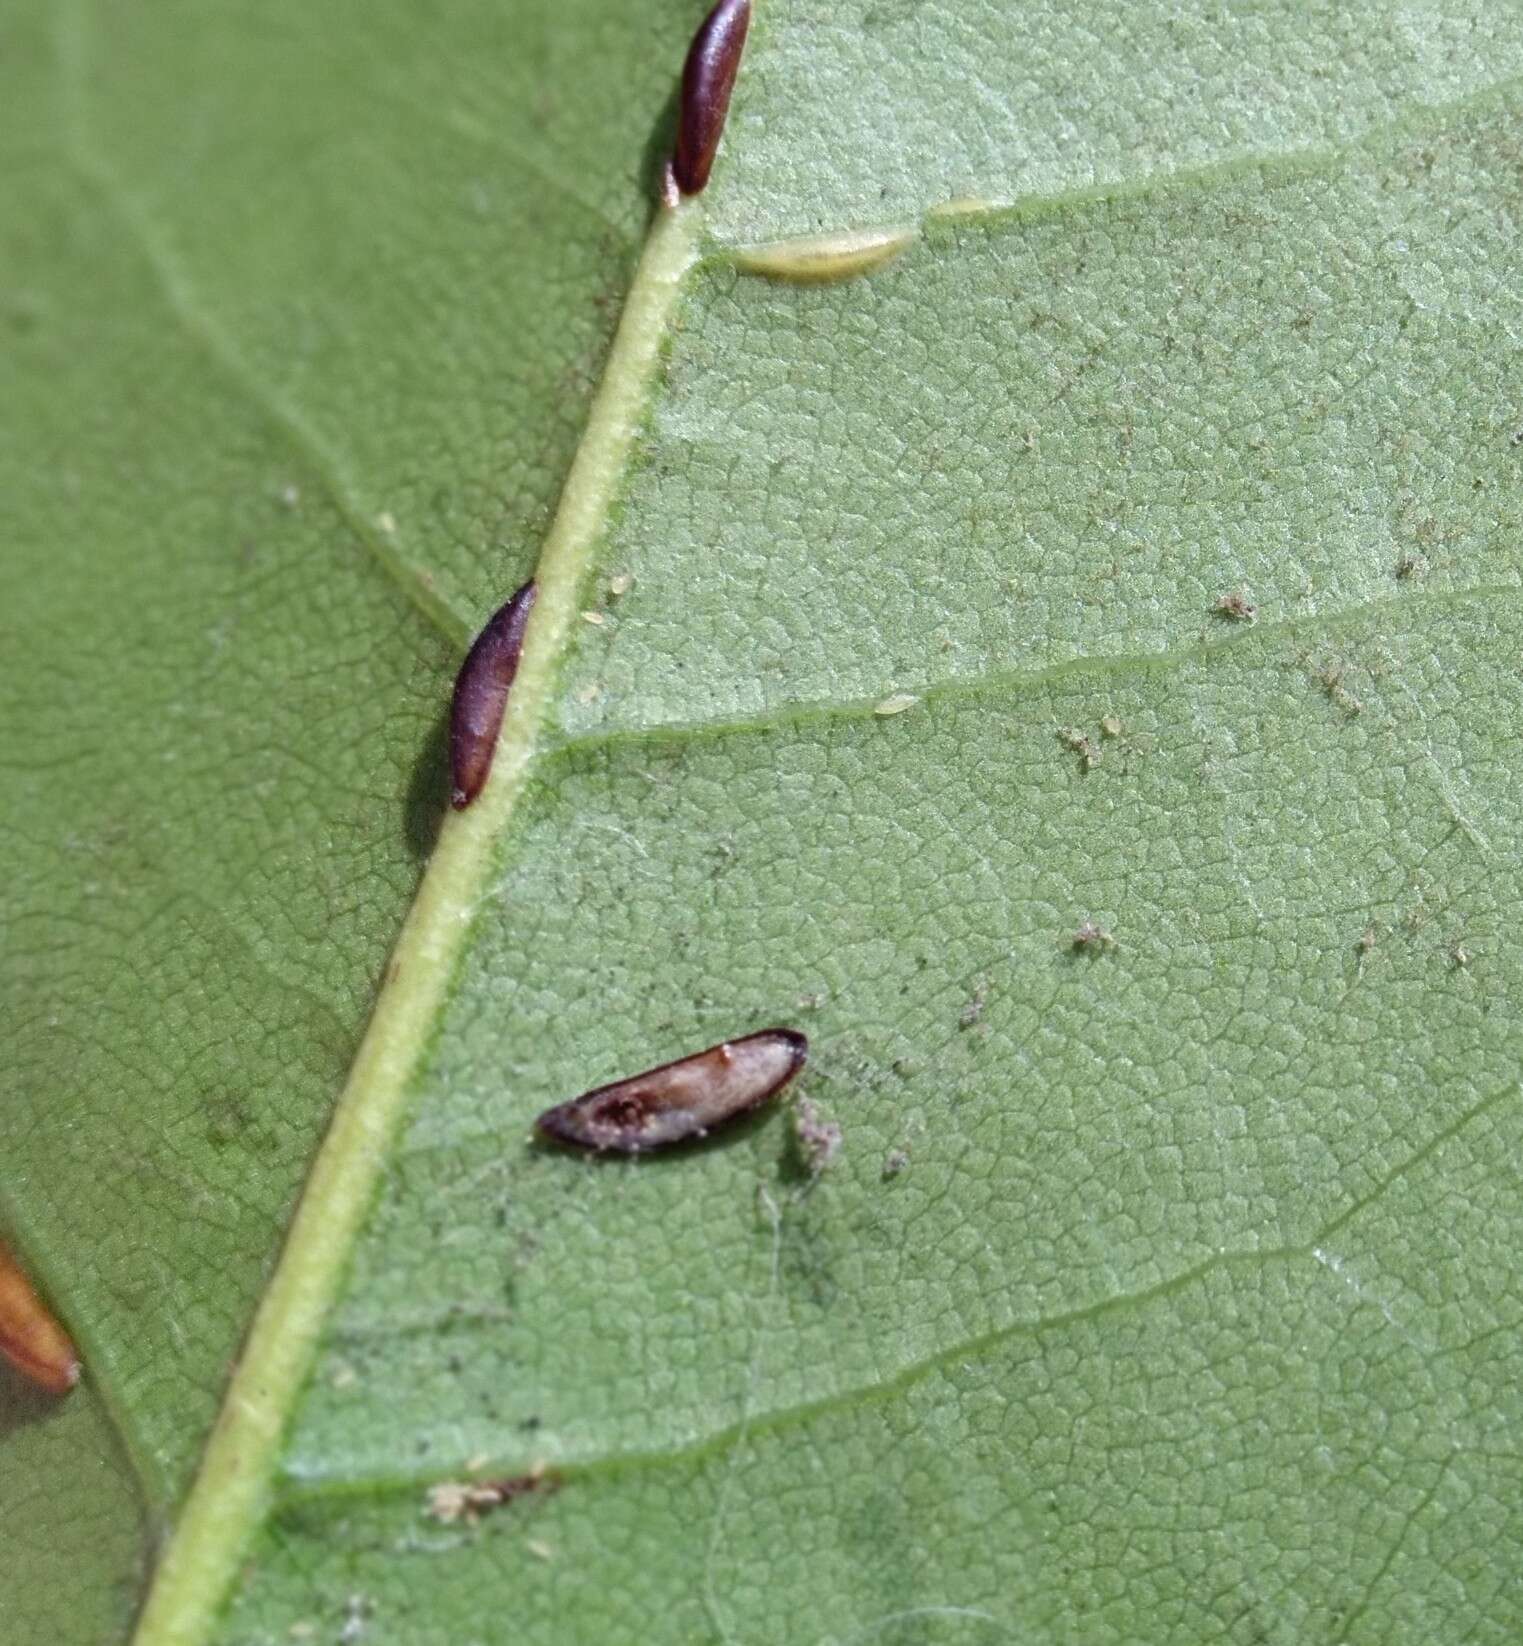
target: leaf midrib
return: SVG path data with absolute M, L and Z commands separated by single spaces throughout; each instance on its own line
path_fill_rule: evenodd
M 628 295 L 619 327 L 536 571 L 538 597 L 488 786 L 470 808 L 448 818 L 387 967 L 367 1031 L 324 1138 L 175 1529 L 155 1572 L 134 1638 L 135 1646 L 202 1646 L 236 1578 L 242 1551 L 270 1502 L 278 1449 L 405 1108 L 412 1077 L 459 961 L 496 843 L 506 828 L 535 758 L 558 665 L 578 615 L 578 591 L 633 445 L 682 281 L 694 262 L 698 208 L 686 204 L 658 213 Z
M 600 409 L 616 400 L 627 410 L 648 389 L 681 279 L 692 266 L 696 224 L 692 207 L 662 216 L 648 244 L 541 565 L 541 599 L 491 787 L 471 812 L 448 823 L 388 970 L 371 1025 L 317 1160 L 275 1279 L 266 1294 L 174 1539 L 165 1554 L 136 1637 L 139 1646 L 199 1646 L 234 1577 L 242 1545 L 268 1501 L 274 1461 L 322 1324 L 405 1103 L 410 1075 L 457 963 L 486 864 L 510 818 L 530 764 L 561 744 L 542 734 L 553 675 L 575 622 L 575 594 L 634 433 L 633 424 L 600 416 Z M 218 355 L 216 340 L 191 321 L 145 230 L 81 151 L 75 161 L 128 219 L 182 320 Z M 988 208 L 1013 215 L 1071 205 L 1082 196 L 1068 193 Z M 1126 659 L 1073 659 L 1048 670 L 1023 671 L 1027 680 L 1082 666 L 1120 667 Z M 277 419 L 284 415 L 247 371 L 233 371 L 247 391 Z M 984 676 L 935 684 L 927 691 L 958 694 L 990 683 Z M 575 491 L 590 454 L 599 474 L 588 495 Z M 1146 192 L 1160 182 L 1153 176 L 1134 190 L 1120 185 L 1094 191 L 1095 196 Z M 869 703 L 824 705 L 824 711 L 871 712 Z M 1233 170 L 1263 167 L 1264 155 L 1234 160 Z M 336 1166 L 346 1163 L 343 1195 L 332 1192 Z M 1323 156 L 1298 152 L 1280 159 L 1312 165 Z M 310 456 L 314 446 L 308 430 L 290 430 Z M 343 502 L 334 472 L 324 472 L 332 494 Z M 640 728 L 638 735 L 671 734 L 675 727 Z M 351 522 L 374 553 L 373 533 Z M 1476 591 L 1455 591 L 1454 599 L 1474 599 Z M 1193 1270 L 1164 1285 L 1188 1281 Z

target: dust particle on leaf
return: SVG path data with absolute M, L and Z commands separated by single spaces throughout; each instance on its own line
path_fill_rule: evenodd
M 894 1149 L 886 1156 L 882 1168 L 882 1177 L 886 1180 L 897 1176 L 907 1169 L 910 1159 L 908 1152 L 903 1149 Z
M 1075 951 L 1093 953 L 1105 952 L 1116 947 L 1116 939 L 1108 929 L 1091 919 L 1086 919 L 1070 934 L 1069 945 Z
M 443 1482 L 429 1488 L 424 1513 L 443 1524 L 451 1524 L 473 1517 L 471 1501 L 472 1485 L 465 1482 Z
M 494 1481 L 474 1482 L 441 1482 L 428 1490 L 424 1513 L 444 1524 L 474 1523 L 485 1514 L 537 1490 L 555 1490 L 559 1484 L 558 1477 L 548 1473 L 544 1463 L 538 1460 L 527 1473 Z
M 1240 622 L 1252 622 L 1256 616 L 1257 606 L 1251 602 L 1244 591 L 1237 590 L 1220 595 L 1214 603 L 1213 610 L 1217 615 L 1229 621 Z
M 338 1636 L 340 1646 L 353 1646 L 365 1636 L 373 1606 L 368 1596 L 356 1593 L 349 1596 L 346 1607 L 346 1618 Z
M 843 1134 L 840 1125 L 827 1118 L 812 1100 L 805 1098 L 798 1103 L 794 1117 L 794 1135 L 800 1158 L 811 1175 L 817 1177 L 834 1163 L 842 1148 Z
M 1363 703 L 1347 686 L 1346 682 L 1350 671 L 1348 663 L 1340 659 L 1330 659 L 1313 667 L 1312 676 L 1327 699 L 1352 717 L 1363 712 Z
M 975 988 L 971 997 L 959 1013 L 959 1027 L 963 1030 L 971 1029 L 979 1023 L 983 1015 L 988 995 L 988 984 L 982 980 Z
M 1076 727 L 1060 728 L 1057 735 L 1063 746 L 1079 757 L 1081 769 L 1087 772 L 1091 770 L 1098 764 L 1101 757 L 1100 747 L 1087 735 Z

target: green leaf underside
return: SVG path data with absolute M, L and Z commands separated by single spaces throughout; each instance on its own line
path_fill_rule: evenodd
M 1069 218 L 958 226 L 858 291 L 694 283 L 649 432 L 589 599 L 607 612 L 572 655 L 559 752 L 546 750 L 487 889 L 398 1154 L 287 1452 L 281 1506 L 227 1639 L 342 1618 L 356 1605 L 407 1640 L 451 1640 L 509 1612 L 524 1639 L 971 1637 L 1362 1639 L 1508 1624 L 1505 1569 L 1474 1551 L 1514 1547 L 1510 1144 L 1520 1120 L 1506 860 L 1518 804 L 1505 744 L 1522 650 L 1510 553 L 1517 492 L 1506 421 L 1510 163 L 1488 181 L 1495 113 L 1278 175 L 1232 173 Z M 774 1020 L 801 1021 L 815 1044 L 805 1089 L 846 1126 L 846 1162 L 805 1195 L 778 1123 L 695 1158 L 597 1167 L 525 1148 L 528 1121 L 545 1102 L 671 1053 Z M 424 1494 L 473 1460 L 489 1474 L 561 1466 L 562 1491 L 469 1531 L 430 1525 Z M 871 346 L 887 333 L 912 336 L 927 413 Z M 981 656 L 935 624 L 981 576 Z M 1334 232 L 1365 249 L 1358 293 L 1314 260 Z M 1212 596 L 1245 584 L 1261 606 L 1251 631 L 1211 615 Z M 1116 934 L 1114 950 L 1076 954 L 1068 937 L 1090 915 Z M 1003 292 L 1058 310 L 1066 342 L 1053 344 Z M 875 698 L 908 684 L 927 700 L 885 722 Z M 1059 734 L 1086 727 L 1102 756 L 1087 772 Z M 312 1560 L 340 1549 L 331 1587 L 312 1584 Z M 820 446 L 848 428 L 857 468 Z M 1423 576 L 1397 577 L 1406 551 L 1432 557 Z
M 1424 1640 L 1515 1636 L 1518 1052 L 1512 759 L 1518 683 L 1515 218 L 1522 155 L 1505 38 L 1460 9 L 1316 21 L 1189 16 L 1182 46 L 1150 13 L 1035 16 L 1024 69 L 995 9 L 866 5 L 815 18 L 763 7 L 706 219 L 721 241 L 909 219 L 956 195 L 1027 205 L 928 226 L 906 258 L 862 283 L 807 290 L 734 277 L 717 241 L 674 316 L 662 383 L 590 572 L 541 749 L 480 885 L 472 927 L 408 1097 L 411 1112 L 300 1405 L 221 1640 L 246 1646 L 361 1626 L 385 1641 L 533 1640 Z M 550 376 L 608 333 L 555 294 L 627 278 L 640 222 L 638 156 L 613 183 L 593 136 L 561 195 L 489 157 L 490 229 L 433 234 L 445 159 L 407 141 L 509 116 L 465 17 L 422 56 L 404 17 L 324 21 L 308 101 L 248 68 L 265 31 L 245 26 L 193 76 L 207 138 L 178 154 L 182 112 L 105 83 L 150 78 L 161 22 L 68 23 L 70 187 L 47 143 L 7 186 L 54 227 L 30 253 L 51 272 L 24 420 L 41 452 L 78 444 L 78 493 L 23 518 L 23 655 L 10 715 L 43 713 L 72 758 L 30 764 L 22 886 L 71 887 L 35 912 L 27 981 L 75 1033 L 63 1052 L 36 1029 L 37 1100 L 6 1144 L 5 1214 L 86 1343 L 94 1383 L 77 1407 L 0 1427 L 0 1472 L 25 1486 L 55 1431 L 66 1507 L 102 1478 L 101 1400 L 120 1428 L 156 1520 L 178 1496 L 415 872 L 402 813 L 461 632 L 528 564 L 577 435 L 587 384 L 544 407 Z M 534 1112 L 589 1085 L 769 1021 L 798 1022 L 815 1046 L 803 1088 L 846 1128 L 842 1163 L 813 1188 L 799 1180 L 779 1118 L 682 1158 L 592 1165 L 525 1146 Z M 426 1488 L 477 1462 L 502 1475 L 548 1460 L 564 1482 L 468 1528 L 425 1519 Z M 119 1465 L 97 1501 L 100 1617 L 121 1611 L 138 1556 L 136 1512 Z M 277 113 L 329 122 L 316 184 L 262 184 Z M 647 133 L 672 68 L 628 19 L 632 107 L 603 116 Z M 551 274 L 485 268 L 514 202 L 532 201 Z M 560 28 L 611 44 L 592 8 L 544 18 L 520 72 L 554 86 Z M 339 143 L 358 93 L 321 113 L 317 89 L 341 71 L 404 110 Z M 101 640 L 43 693 L 86 579 Z M 279 1095 L 212 1138 L 207 1091 Z M 152 403 L 147 435 L 94 408 L 103 359 L 123 404 Z M 20 1639 L 94 1639 L 33 1595 Z M 107 811 L 130 819 L 114 881 L 99 872 Z M 224 658 L 208 614 L 232 608 L 248 638 Z M 4 1513 L 29 1526 L 60 1494 L 21 1490 Z M 1252 628 L 1210 610 L 1239 587 L 1259 606 Z M 396 341 L 422 290 L 439 335 Z M 1078 953 L 1067 939 L 1092 916 L 1116 945 Z M 72 818 L 94 876 L 68 875 Z M 577 217 L 591 187 L 619 233 Z M 923 701 L 886 720 L 872 705 L 905 690 Z M 109 256 L 117 321 L 93 300 Z M 80 930 L 116 938 L 82 966 Z
M 441 717 L 463 637 L 534 563 L 642 237 L 647 210 L 640 154 L 686 24 L 567 16 L 561 5 L 456 8 L 449 32 L 418 32 L 415 9 L 273 7 L 96 9 L 82 4 L 11 11 L 0 58 L 0 324 L 8 366 L 0 410 L 7 857 L 0 912 L 9 1096 L 0 1135 L 0 1217 L 84 1350 L 88 1379 L 64 1404 L 38 1403 L 0 1366 L 0 1611 L 8 1643 L 119 1640 L 136 1606 L 144 1561 L 188 1482 L 433 838 L 443 792 Z M 613 53 L 621 92 L 590 109 L 537 94 L 576 57 L 578 36 Z M 551 138 L 580 188 L 527 188 L 508 158 Z M 434 77 L 454 88 L 448 122 L 424 98 L 401 124 L 395 82 L 403 41 L 415 95 Z
M 1445 600 L 1319 630 L 1366 692 L 1357 716 L 1329 700 L 1293 630 L 1178 659 L 957 691 L 885 724 L 866 712 L 573 751 L 547 764 L 443 1025 L 419 1105 L 288 1453 L 284 1502 L 229 1640 L 340 1614 L 356 1592 L 405 1640 L 468 1639 L 471 1619 L 510 1610 L 525 1639 L 649 1639 L 655 1614 L 671 1639 L 702 1638 L 705 1602 L 735 1639 L 846 1638 L 887 1613 L 929 1604 L 978 1608 L 1008 1630 L 1152 1639 L 1169 1618 L 1189 1637 L 1321 1638 L 1367 1601 L 1379 1639 L 1400 1619 L 1496 1618 L 1505 1571 L 1474 1569 L 1474 1545 L 1516 1538 L 1511 1254 L 1507 1238 L 1520 1110 L 1505 925 L 1489 854 L 1517 825 L 1509 768 L 1493 748 L 1523 636 L 1516 615 Z M 846 1126 L 844 1163 L 805 1197 L 792 1181 L 781 1124 L 694 1160 L 599 1167 L 523 1152 L 527 1119 L 552 1096 L 725 1031 L 798 1014 L 795 989 L 817 994 L 808 1091 Z M 476 1456 L 506 1474 L 545 1457 L 568 1467 L 560 1495 L 465 1533 L 422 1523 L 424 1488 Z M 1120 717 L 1138 749 L 1082 776 L 1051 732 Z M 1114 928 L 1114 951 L 1078 955 L 1061 939 L 1089 911 Z M 568 992 L 558 962 L 589 928 L 599 935 Z M 1434 750 L 1467 774 L 1463 812 Z M 312 1583 L 312 1560 L 338 1550 L 330 1585 Z M 758 1183 L 781 1211 L 775 1278 L 770 1218 Z M 882 1162 L 902 1146 L 912 1164 L 885 1183 Z M 1274 797 L 1295 795 L 1293 837 Z

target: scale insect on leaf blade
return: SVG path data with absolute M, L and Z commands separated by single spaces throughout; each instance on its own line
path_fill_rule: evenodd
M 532 581 L 523 585 L 490 619 L 472 645 L 456 679 L 451 710 L 450 737 L 453 809 L 462 810 L 480 793 L 489 775 L 510 690 L 518 668 L 526 625 L 535 600 L 536 588 Z
M 750 20 L 751 0 L 719 0 L 696 32 L 685 61 L 681 81 L 677 138 L 671 165 L 671 178 L 682 195 L 697 195 L 706 186 L 725 123 Z
M 779 241 L 742 246 L 733 255 L 734 265 L 743 272 L 768 278 L 810 284 L 823 284 L 870 274 L 899 256 L 915 240 L 916 230 L 906 227 L 889 227 L 814 236 L 801 236 Z
M 51 1394 L 63 1395 L 75 1386 L 81 1373 L 76 1349 L 60 1323 L 44 1305 L 25 1273 L 8 1249 L 0 1243 L 0 1354 L 28 1379 Z
M 756 1109 L 782 1091 L 805 1064 L 808 1049 L 805 1035 L 791 1029 L 773 1028 L 733 1040 L 596 1089 L 542 1113 L 535 1124 L 542 1135 L 557 1142 L 594 1151 L 637 1154 L 704 1137 L 715 1128 Z

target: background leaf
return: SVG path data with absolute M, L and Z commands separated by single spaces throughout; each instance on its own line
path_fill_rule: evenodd
M 472 925 L 407 1093 L 410 1118 L 357 1248 L 220 1639 L 548 1640 L 1509 1640 L 1516 1632 L 1517 1034 L 1515 726 L 1518 666 L 1517 29 L 1472 8 L 1000 8 L 773 2 L 762 9 L 641 434 L 588 553 L 583 600 L 528 778 L 471 897 Z M 588 6 L 415 9 L 65 12 L 12 128 L 10 307 L 24 364 L 5 493 L 21 496 L 13 725 L 28 728 L 16 789 L 22 1098 L 6 1137 L 5 1218 L 87 1348 L 89 1394 L 15 1420 L 0 1457 L 17 1526 L 68 1518 L 114 1426 L 129 1460 L 108 1472 L 91 1598 L 121 1616 L 140 1499 L 154 1529 L 180 1496 L 426 846 L 440 776 L 428 743 L 462 636 L 535 559 L 643 228 L 648 152 L 692 16 Z M 846 1128 L 841 1165 L 811 1185 L 774 1118 L 709 1151 L 630 1168 L 526 1149 L 532 1114 L 586 1086 L 772 1020 L 799 1022 L 815 1045 L 804 1089 Z M 806 289 L 736 276 L 734 245 L 888 223 L 920 229 L 906 257 L 862 282 Z M 546 1461 L 563 1483 L 471 1526 L 425 1518 L 431 1485 Z M 87 1638 L 25 1559 L 21 1639 Z M 1236 589 L 1258 606 L 1252 626 L 1213 612 Z M 62 1486 L 36 1492 L 42 1443 Z M 1116 942 L 1076 950 L 1087 917 Z

